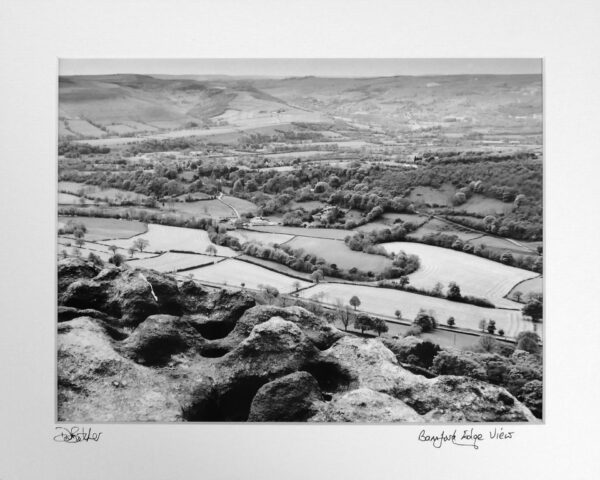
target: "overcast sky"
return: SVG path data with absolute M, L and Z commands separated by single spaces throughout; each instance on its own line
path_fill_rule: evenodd
M 542 59 L 60 59 L 60 75 L 80 75 L 120 73 L 192 75 L 208 75 L 219 74 L 224 75 L 281 77 L 298 76 L 316 76 L 365 77 L 407 75 L 491 74 L 522 74 L 533 73 L 542 74 Z

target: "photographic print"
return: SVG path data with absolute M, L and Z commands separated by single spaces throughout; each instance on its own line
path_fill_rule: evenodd
M 542 60 L 528 59 L 62 59 L 59 66 L 57 136 L 57 421 L 62 422 L 335 422 L 407 424 L 497 422 L 541 423 L 543 419 L 544 276 Z

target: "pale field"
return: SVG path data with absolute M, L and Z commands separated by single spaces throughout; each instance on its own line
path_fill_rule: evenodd
M 237 210 L 238 214 L 242 214 L 248 212 L 255 213 L 259 208 L 253 203 L 247 200 L 227 195 L 224 195 L 220 198 L 223 202 Z
M 272 233 L 260 232 L 245 230 L 235 230 L 227 232 L 229 235 L 239 239 L 241 244 L 251 241 L 266 245 L 271 244 L 281 244 L 290 240 L 295 237 L 292 235 Z
M 451 199 L 457 190 L 452 184 L 444 184 L 438 189 L 426 186 L 418 186 L 413 188 L 408 198 L 412 201 L 417 202 L 421 202 L 432 205 L 434 204 L 441 205 L 451 205 Z
M 289 293 L 295 291 L 294 283 L 298 282 L 302 289 L 312 283 L 296 279 L 258 266 L 234 259 L 228 259 L 214 265 L 210 265 L 185 272 L 186 275 L 191 274 L 196 280 L 226 285 L 236 287 L 240 287 L 242 282 L 250 289 L 258 289 L 260 285 L 269 285 L 275 287 L 281 293 Z
M 532 293 L 543 293 L 543 276 L 539 276 L 534 278 L 527 280 L 517 285 L 516 284 L 509 294 L 509 298 L 514 298 L 513 296 L 516 291 L 522 292 L 524 298 L 521 300 L 524 301 L 527 294 Z
M 371 271 L 375 273 L 381 272 L 387 267 L 392 265 L 392 261 L 386 257 L 379 255 L 375 255 L 351 250 L 345 243 L 338 240 L 303 237 L 297 237 L 286 244 L 295 249 L 303 249 L 308 253 L 321 257 L 331 264 L 335 264 L 342 269 L 350 269 L 354 267 L 366 272 Z
M 113 243 L 120 247 L 127 248 L 132 245 L 133 241 L 138 238 L 143 238 L 149 242 L 148 251 L 155 252 L 165 252 L 171 250 L 176 250 L 189 251 L 202 254 L 206 253 L 206 249 L 209 245 L 213 245 L 217 250 L 217 255 L 220 256 L 230 257 L 238 254 L 234 251 L 227 247 L 215 245 L 209 240 L 208 233 L 204 230 L 149 224 L 147 233 L 138 236 L 134 239 L 122 240 L 118 240 Z
M 142 268 L 155 270 L 161 272 L 174 272 L 179 270 L 211 264 L 219 260 L 219 257 L 209 256 L 210 255 L 187 254 L 168 252 L 161 255 L 137 260 L 128 261 L 129 265 L 135 268 Z
M 107 198 L 110 200 L 115 200 L 119 198 L 123 200 L 126 199 L 132 201 L 141 201 L 147 198 L 146 195 L 124 190 L 113 188 L 103 189 L 97 186 L 74 182 L 64 181 L 58 181 L 58 190 L 62 190 L 74 194 L 78 195 L 82 189 L 85 195 L 101 200 Z
M 298 235 L 302 236 L 320 238 L 344 240 L 343 239 L 352 233 L 348 231 L 339 229 L 313 228 L 279 226 L 255 226 L 251 228 L 257 231 L 286 234 L 294 236 Z
M 416 294 L 397 290 L 349 284 L 327 283 L 321 283 L 298 293 L 301 297 L 310 298 L 315 295 L 323 294 L 322 302 L 335 305 L 338 298 L 347 306 L 351 297 L 355 295 L 360 299 L 361 303 L 359 310 L 376 315 L 380 315 L 394 318 L 394 313 L 398 308 L 402 313 L 402 318 L 411 320 L 415 318 L 421 308 L 432 311 L 439 324 L 445 325 L 448 318 L 453 315 L 457 327 L 479 330 L 480 319 L 495 320 L 497 328 L 505 330 L 505 336 L 515 336 L 521 331 L 533 330 L 533 324 L 522 319 L 521 310 L 489 309 Z
M 427 222 L 409 235 L 419 239 L 425 235 L 433 233 L 443 233 L 451 235 L 456 235 L 460 240 L 466 241 L 478 238 L 484 235 L 483 233 L 473 232 L 466 229 L 461 229 L 460 227 L 449 224 L 441 220 L 434 218 Z
M 183 213 L 198 217 L 205 217 L 224 218 L 235 217 L 235 213 L 232 208 L 226 205 L 222 202 L 216 199 L 212 200 L 204 200 L 192 202 L 176 202 L 171 205 L 165 202 L 165 210 Z
M 58 193 L 58 205 L 76 205 L 89 204 L 94 203 L 89 200 L 85 198 L 75 195 L 67 193 Z
M 62 216 L 58 218 L 58 228 L 62 228 L 70 219 L 78 223 L 82 223 L 86 226 L 87 230 L 85 235 L 85 239 L 91 241 L 100 241 L 114 239 L 129 239 L 129 238 L 147 231 L 147 225 L 141 222 L 132 220 L 125 220 L 109 218 L 87 217 L 70 217 Z
M 467 242 L 475 246 L 484 245 L 489 249 L 505 251 L 510 251 L 511 253 L 522 254 L 535 254 L 535 248 L 528 245 L 524 242 L 516 241 L 516 243 L 508 239 L 484 235 L 468 241 L 470 242 Z
M 417 271 L 409 275 L 411 285 L 418 288 L 432 289 L 438 281 L 444 286 L 444 294 L 449 283 L 453 281 L 458 284 L 463 295 L 471 295 L 488 299 L 498 307 L 511 308 L 520 308 L 519 304 L 503 298 L 517 283 L 530 278 L 537 277 L 537 273 L 513 267 L 462 252 L 435 246 L 409 242 L 392 242 L 380 244 L 388 251 L 394 253 L 401 251 L 419 256 L 421 265 Z
M 269 159 L 276 158 L 291 158 L 293 159 L 298 158 L 309 157 L 318 155 L 331 153 L 331 152 L 319 150 L 313 150 L 309 151 L 299 151 L 287 152 L 273 153 L 265 154 L 264 156 Z
M 105 132 L 91 124 L 86 120 L 74 119 L 70 119 L 66 122 L 68 122 L 69 130 L 77 134 L 85 136 L 101 137 L 101 136 L 105 135 Z
M 116 124 L 114 125 L 107 125 L 106 127 L 109 132 L 115 134 L 127 134 L 134 133 L 138 131 L 137 129 L 131 126 L 123 124 Z
M 505 203 L 500 200 L 483 196 L 484 195 L 475 194 L 463 204 L 456 207 L 456 210 L 463 210 L 472 213 L 484 215 L 493 215 L 511 212 L 514 207 L 512 203 Z
M 312 279 L 310 277 L 310 273 L 302 272 L 293 269 L 287 266 L 274 261 L 264 259 L 250 256 L 246 255 L 241 255 L 236 259 L 244 260 L 276 271 L 283 274 L 301 278 L 312 283 Z

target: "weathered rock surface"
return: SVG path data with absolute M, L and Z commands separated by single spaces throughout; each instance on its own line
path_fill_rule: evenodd
M 273 422 L 277 421 L 292 422 L 305 421 L 318 412 L 318 406 L 323 400 L 319 385 L 312 375 L 306 372 L 297 372 L 277 379 L 262 386 L 252 400 L 248 421 L 257 422 Z
M 187 320 L 207 339 L 219 339 L 227 336 L 234 328 L 236 324 L 245 311 L 253 307 L 256 303 L 254 299 L 247 294 L 222 290 L 212 293 L 204 298 L 205 302 L 196 304 L 197 311 L 201 313 L 187 316 Z
M 100 271 L 84 261 L 69 259 L 59 262 L 59 271 L 64 271 L 65 279 L 59 282 L 58 365 L 59 420 L 73 422 L 122 421 L 214 421 L 425 422 L 534 421 L 533 414 L 505 389 L 467 376 L 440 375 L 434 378 L 413 374 L 399 364 L 396 355 L 377 339 L 365 339 L 343 333 L 304 309 L 296 307 L 255 306 L 254 299 L 246 294 L 227 291 L 210 292 L 188 280 L 180 285 L 171 277 L 153 272 L 139 272 L 126 267 L 110 267 Z M 541 382 L 530 384 L 526 392 L 541 409 Z M 399 348 L 398 354 L 411 354 L 422 343 L 411 341 L 391 346 Z
M 93 309 L 79 309 L 72 307 L 62 306 L 58 306 L 57 313 L 57 318 L 58 322 L 62 322 L 70 320 L 76 318 L 85 316 L 103 320 L 110 323 L 116 323 L 116 319 L 110 316 L 103 312 Z
M 115 350 L 111 339 L 97 320 L 86 317 L 82 317 L 58 324 L 58 420 L 74 422 L 175 421 L 182 421 L 180 404 L 173 393 L 174 389 L 165 379 L 148 368 L 140 366 L 118 354 Z
M 296 324 L 276 317 L 256 326 L 248 337 L 232 351 L 218 360 L 216 364 L 218 375 L 215 379 L 216 387 L 222 408 L 222 415 L 225 420 L 247 420 L 251 402 L 258 389 L 263 385 L 278 378 L 303 369 L 318 358 L 319 351 Z
M 99 273 L 100 269 L 95 265 L 82 259 L 76 258 L 68 258 L 59 260 L 57 269 L 58 277 L 58 291 L 59 295 L 63 293 L 70 284 L 77 280 L 86 279 L 90 279 L 94 277 Z
M 327 359 L 332 363 L 338 362 L 350 370 L 356 377 L 359 386 L 387 394 L 404 402 L 429 421 L 443 422 L 454 421 L 481 422 L 498 421 L 535 421 L 533 414 L 513 396 L 503 388 L 467 377 L 441 376 L 431 379 L 411 373 L 399 366 L 393 353 L 380 342 L 373 339 L 362 339 L 355 337 L 344 337 L 325 353 Z
M 230 351 L 248 337 L 255 326 L 267 321 L 274 317 L 279 317 L 298 325 L 309 339 L 320 349 L 326 349 L 345 334 L 326 322 L 303 308 L 295 306 L 287 307 L 281 307 L 262 305 L 247 309 L 235 325 L 232 331 L 225 337 L 205 344 L 203 353 L 207 356 L 221 356 Z
M 200 346 L 204 341 L 200 334 L 186 321 L 179 317 L 168 315 L 152 315 L 142 322 L 127 339 L 123 341 L 119 348 L 120 351 L 138 363 L 149 365 L 163 365 L 169 361 L 173 355 L 181 353 L 198 351 Z
M 405 403 L 389 395 L 365 388 L 361 388 L 337 395 L 329 403 L 323 404 L 319 412 L 308 420 L 315 422 L 361 422 L 365 423 L 380 422 L 424 422 L 423 418 Z

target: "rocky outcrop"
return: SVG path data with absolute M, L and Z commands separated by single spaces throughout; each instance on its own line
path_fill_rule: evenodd
M 279 317 L 298 325 L 318 349 L 327 349 L 336 341 L 344 335 L 341 331 L 303 308 L 295 306 L 281 307 L 262 305 L 247 309 L 236 323 L 232 331 L 224 338 L 206 343 L 203 352 L 206 356 L 221 356 L 230 351 L 248 337 L 255 326 L 265 322 L 274 317 Z
M 422 416 L 427 421 L 444 422 L 534 421 L 532 413 L 504 388 L 466 377 L 447 376 L 443 375 L 430 379 L 414 374 L 399 366 L 393 353 L 380 342 L 374 339 L 362 339 L 355 337 L 344 337 L 325 353 L 325 357 L 331 363 L 338 363 L 344 366 L 354 374 L 360 387 L 387 394 L 404 402 Z
M 265 384 L 285 375 L 304 369 L 318 358 L 319 352 L 298 326 L 291 322 L 276 317 L 256 326 L 248 337 L 229 353 L 216 362 L 218 375 L 215 379 L 217 393 L 221 406 L 222 418 L 226 420 L 247 420 L 251 403 L 258 389 Z
M 361 388 L 337 395 L 328 403 L 323 403 L 320 411 L 308 420 L 315 422 L 358 422 L 362 423 L 385 422 L 424 422 L 423 418 L 405 403 L 389 395 L 365 388 Z
M 312 416 L 317 414 L 319 404 L 324 404 L 322 395 L 317 381 L 308 372 L 297 372 L 277 379 L 262 386 L 252 400 L 248 421 L 255 422 L 274 422 L 278 421 L 289 422 L 305 421 Z
M 397 360 L 421 355 L 425 359 L 431 350 L 423 341 L 412 340 L 392 343 L 393 352 L 378 339 L 366 339 L 343 333 L 306 310 L 298 307 L 256 306 L 253 298 L 244 293 L 225 291 L 211 292 L 189 281 L 180 283 L 167 275 L 140 272 L 124 267 L 111 267 L 98 271 L 82 260 L 68 260 L 62 266 L 69 281 L 59 282 L 58 369 L 59 420 L 73 422 L 124 421 L 214 421 L 429 422 L 534 421 L 532 413 L 504 388 L 469 376 L 441 375 L 431 378 L 412 373 Z M 523 395 L 541 411 L 541 381 L 529 381 Z
M 198 351 L 204 340 L 198 332 L 187 322 L 179 317 L 168 315 L 153 315 L 144 320 L 122 344 L 119 348 L 122 353 L 139 363 L 149 365 L 165 365 L 173 355 L 181 353 L 192 353 Z
M 96 276 L 100 272 L 100 268 L 92 263 L 79 258 L 66 258 L 58 261 L 58 290 L 59 296 L 64 292 L 69 285 L 75 281 L 85 279 L 90 279 Z
M 196 303 L 196 309 L 201 313 L 188 316 L 187 319 L 206 339 L 218 339 L 226 337 L 234 328 L 239 319 L 245 312 L 256 304 L 255 300 L 245 293 L 220 290 L 205 297 L 203 303 Z
M 119 354 L 114 347 L 113 341 L 98 321 L 88 317 L 82 317 L 58 324 L 58 417 L 59 421 L 96 422 L 155 421 L 171 422 L 182 420 L 181 409 L 179 402 L 173 393 L 175 389 L 164 377 L 147 368 L 138 365 Z

